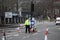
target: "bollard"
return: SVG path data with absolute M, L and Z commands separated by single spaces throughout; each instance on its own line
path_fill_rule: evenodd
M 2 40 L 6 40 L 6 34 L 7 33 L 3 32 Z

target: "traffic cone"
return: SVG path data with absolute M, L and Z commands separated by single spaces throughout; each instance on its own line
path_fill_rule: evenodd
M 47 26 L 45 33 L 47 36 L 48 34 L 48 28 Z
M 43 40 L 49 40 L 47 39 L 48 33 L 48 28 L 47 26 L 45 33 L 45 39 Z
M 21 32 L 19 26 L 17 29 L 17 32 Z
M 3 32 L 2 40 L 6 40 L 6 34 L 7 33 Z
M 45 39 L 43 40 L 48 40 L 47 37 L 47 35 L 45 35 Z

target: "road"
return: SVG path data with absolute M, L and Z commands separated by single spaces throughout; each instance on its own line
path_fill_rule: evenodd
M 60 25 L 55 25 L 55 22 L 43 21 L 45 22 L 37 22 L 36 24 L 36 28 L 37 32 L 33 33 L 27 33 L 26 35 L 25 31 L 25 27 L 21 26 L 23 27 L 20 27 L 20 31 L 22 32 L 17 32 L 17 29 L 15 28 L 6 28 L 8 27 L 5 28 L 0 28 L 0 40 L 2 39 L 2 33 L 3 29 L 4 29 L 4 30 L 6 33 L 6 37 L 7 39 L 5 40 L 44 40 L 45 35 L 45 31 L 48 26 L 49 31 L 48 29 L 48 33 L 49 32 L 48 36 L 48 40 L 60 40 L 59 36 L 60 37 L 59 33 L 60 35 Z

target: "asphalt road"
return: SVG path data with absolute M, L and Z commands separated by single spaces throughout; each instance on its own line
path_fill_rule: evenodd
M 59 36 L 60 37 L 59 33 L 60 35 L 60 25 L 55 25 L 55 22 L 43 21 L 45 22 L 37 22 L 36 28 L 37 32 L 33 33 L 27 33 L 26 35 L 25 31 L 25 27 L 20 27 L 20 32 L 17 32 L 17 28 L 4 28 L 0 28 L 0 40 L 2 40 L 2 36 L 3 32 L 2 34 L 3 29 L 4 29 L 4 30 L 6 33 L 6 40 L 44 40 L 45 36 L 45 31 L 48 26 L 49 31 L 48 29 L 48 33 L 49 32 L 48 36 L 48 40 L 60 40 Z

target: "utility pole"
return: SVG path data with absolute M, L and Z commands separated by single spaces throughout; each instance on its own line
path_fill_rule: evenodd
M 31 21 L 32 19 L 33 13 L 34 11 L 34 7 L 33 0 L 31 2 Z
M 52 10 L 51 9 L 52 14 L 52 18 L 54 14 L 53 13 L 53 0 L 52 1 L 51 5 L 52 4 L 51 8 Z
M 3 15 L 4 11 L 4 5 L 3 4 L 4 0 L 2 0 L 2 14 L 1 21 L 3 25 L 4 21 L 4 13 Z
M 17 14 L 19 14 L 18 9 L 18 0 L 17 1 Z M 18 23 L 18 16 L 20 15 L 17 15 L 16 19 L 16 23 Z
M 17 14 L 18 12 L 18 0 L 17 1 Z

